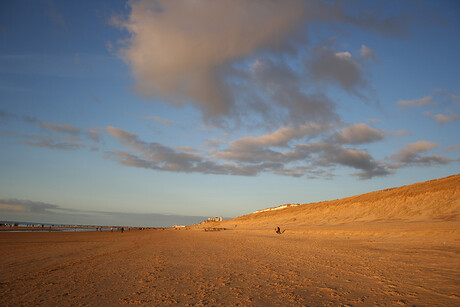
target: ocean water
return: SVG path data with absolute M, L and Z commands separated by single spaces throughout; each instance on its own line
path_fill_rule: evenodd
M 3 232 L 75 232 L 100 231 L 95 227 L 101 227 L 101 230 L 105 232 L 110 231 L 112 226 L 104 226 L 82 225 L 54 224 L 48 223 L 23 222 L 14 221 L 0 221 L 0 231 Z M 119 226 L 113 226 L 113 231 L 119 231 Z M 17 225 L 18 227 L 12 227 L 12 225 Z M 19 227 L 24 229 L 17 229 Z M 31 228 L 25 228 L 29 226 Z

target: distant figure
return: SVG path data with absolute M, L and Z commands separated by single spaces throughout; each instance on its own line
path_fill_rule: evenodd
M 113 232 L 113 227 L 111 227 L 111 232 Z
M 125 232 L 124 231 L 124 227 L 121 227 L 121 233 Z
M 275 231 L 277 234 L 281 234 L 285 232 L 285 231 L 284 229 L 281 233 L 280 227 L 278 225 L 276 228 L 275 226 Z

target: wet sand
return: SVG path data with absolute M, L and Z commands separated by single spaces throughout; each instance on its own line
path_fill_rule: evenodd
M 386 230 L 395 229 L 396 225 L 377 226 L 363 225 L 323 229 L 319 228 L 301 233 L 288 231 L 278 236 L 274 231 L 247 229 L 218 231 L 186 230 L 134 230 L 123 233 L 78 232 L 74 233 L 0 233 L 0 299 L 3 306 L 24 305 L 87 305 L 106 306 L 132 304 L 163 306 L 175 305 L 250 306 L 341 306 L 397 305 L 460 306 L 460 241 L 456 231 L 457 223 L 447 226 L 444 222 L 442 230 L 429 236 L 412 231 L 403 236 L 397 236 Z M 412 224 L 411 228 L 422 230 L 428 226 Z M 365 229 L 375 229 L 366 234 Z

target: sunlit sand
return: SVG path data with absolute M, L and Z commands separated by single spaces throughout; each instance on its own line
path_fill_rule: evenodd
M 323 306 L 419 305 L 432 306 L 460 306 L 460 224 L 458 218 L 460 203 L 460 175 L 385 191 L 377 192 L 335 201 L 304 205 L 292 208 L 248 215 L 233 220 L 203 224 L 179 230 L 132 230 L 123 232 L 0 233 L 1 254 L 0 269 L 0 297 L 3 305 L 106 305 L 139 304 L 161 306 L 214 305 L 298 306 L 302 305 Z M 273 229 L 278 225 L 285 233 L 277 235 Z M 205 228 L 226 230 L 204 232 Z

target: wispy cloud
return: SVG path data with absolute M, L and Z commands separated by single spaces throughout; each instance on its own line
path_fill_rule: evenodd
M 442 164 L 446 164 L 455 160 L 450 159 L 444 156 L 438 155 L 430 155 L 430 156 L 420 154 L 423 152 L 429 151 L 438 147 L 438 144 L 433 142 L 423 141 L 417 141 L 419 142 L 411 143 L 407 144 L 402 150 L 394 154 L 391 158 L 396 161 L 401 163 L 405 166 L 433 166 Z
M 75 136 L 80 134 L 81 133 L 81 129 L 69 124 L 61 124 L 45 122 L 42 122 L 38 124 L 38 126 L 47 130 L 52 131 L 56 133 L 66 134 L 73 135 Z
M 18 120 L 28 124 L 31 124 L 42 129 L 42 130 L 53 133 L 50 135 L 28 134 L 7 131 L 0 131 L 0 133 L 4 136 L 28 140 L 20 143 L 30 146 L 41 147 L 53 149 L 68 150 L 79 149 L 77 148 L 85 147 L 85 144 L 81 137 L 86 137 L 96 143 L 100 141 L 102 132 L 101 128 L 95 127 L 89 129 L 84 133 L 82 133 L 82 129 L 70 124 L 66 124 L 43 122 L 38 119 L 37 118 L 25 115 L 19 115 L 2 110 L 0 110 L 0 118 L 7 119 Z
M 25 115 L 20 116 L 16 114 L 5 111 L 0 109 L 0 118 L 7 119 L 16 119 L 22 120 L 28 123 L 35 123 L 39 120 L 34 117 L 29 116 Z
M 458 96 L 445 90 L 441 89 L 435 89 L 431 95 L 419 99 L 411 100 L 400 100 L 397 104 L 407 107 L 430 107 L 431 110 L 423 112 L 423 115 L 435 119 L 438 123 L 442 125 L 451 122 L 455 121 L 460 118 L 460 105 Z M 438 109 L 434 112 L 433 109 Z
M 377 57 L 374 51 L 370 48 L 362 44 L 360 52 L 361 57 L 367 60 L 375 60 Z
M 177 148 L 176 146 L 177 150 L 187 152 L 198 152 L 203 151 L 203 150 L 196 148 L 192 146 L 178 146 Z
M 436 114 L 432 114 L 432 113 L 428 111 L 424 113 L 425 116 L 433 118 L 440 124 L 443 124 L 454 121 L 460 118 L 460 114 L 455 114 L 453 113 L 449 115 L 450 114 L 442 114 L 440 113 Z
M 22 143 L 30 146 L 50 148 L 51 149 L 70 150 L 79 149 L 77 148 L 85 147 L 85 143 L 78 141 L 67 141 L 57 138 L 55 138 L 47 136 L 24 136 L 31 139 L 35 139 L 37 141 L 26 141 Z
M 390 134 L 398 136 L 407 135 L 411 135 L 413 134 L 409 131 L 401 129 L 402 130 L 391 131 Z
M 99 143 L 101 138 L 102 129 L 100 128 L 97 127 L 89 129 L 86 132 L 87 137 L 91 140 L 96 143 Z
M 47 14 L 56 24 L 63 28 L 67 27 L 66 26 L 63 16 L 59 10 L 58 10 L 54 1 L 52 0 L 47 0 L 46 2 L 48 7 Z
M 47 203 L 27 200 L 11 199 L 0 199 L 0 211 L 28 212 L 37 213 L 49 213 L 59 208 L 59 206 Z
M 454 146 L 449 146 L 447 149 L 447 151 L 451 151 L 456 149 L 460 149 L 460 145 L 452 145 Z
M 417 107 L 433 105 L 434 104 L 433 99 L 434 98 L 430 95 L 419 99 L 411 100 L 400 100 L 399 99 L 398 104 L 406 107 Z
M 169 126 L 170 126 L 174 123 L 171 120 L 157 116 L 141 116 L 140 119 L 145 120 L 154 120 L 162 124 Z
M 52 136 L 29 134 L 25 134 L 8 131 L 0 131 L 0 135 L 14 138 L 23 139 L 27 140 L 19 143 L 30 146 L 40 147 L 52 149 L 65 150 L 72 150 L 80 148 L 85 147 L 85 145 L 78 136 L 70 136 L 66 135 L 62 136 Z

